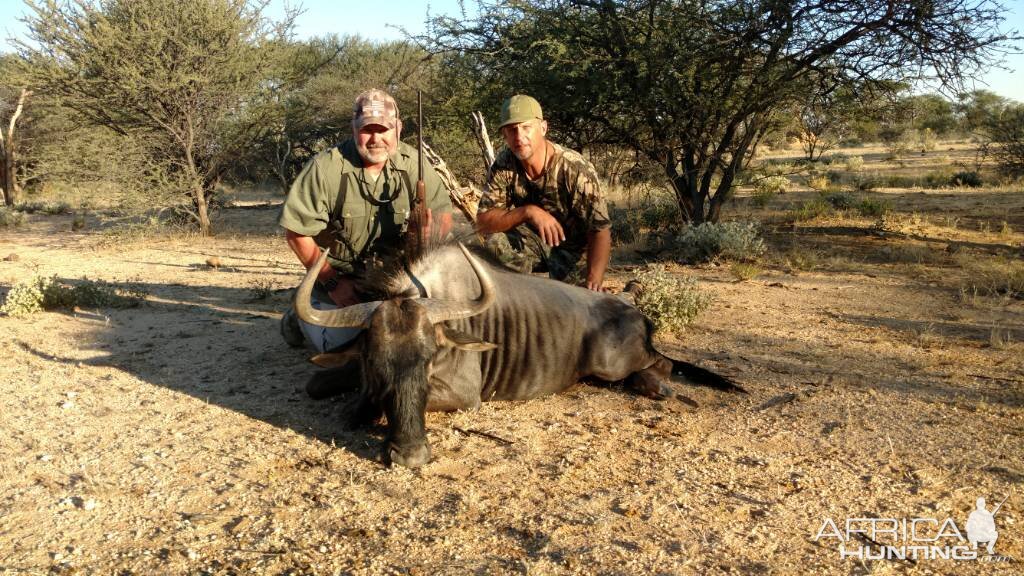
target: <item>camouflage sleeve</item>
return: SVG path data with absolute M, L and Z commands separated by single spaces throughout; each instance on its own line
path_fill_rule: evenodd
M 576 205 L 580 207 L 583 219 L 587 223 L 589 231 L 596 231 L 610 228 L 611 224 L 606 201 L 601 189 L 600 183 L 595 169 L 590 162 L 585 162 L 576 175 Z
M 481 212 L 496 208 L 509 210 L 507 193 L 511 172 L 499 165 L 499 161 L 497 159 L 491 168 L 489 177 L 478 206 L 478 211 Z
M 295 233 L 306 236 L 314 236 L 326 228 L 330 217 L 330 210 L 327 197 L 329 189 L 318 161 L 319 157 L 314 157 L 305 166 L 292 184 L 282 208 L 278 221 L 279 225 Z

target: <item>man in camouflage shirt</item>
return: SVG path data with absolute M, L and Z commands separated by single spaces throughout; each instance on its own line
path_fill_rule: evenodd
M 512 249 L 526 257 L 525 271 L 529 271 L 535 261 L 545 265 L 550 276 L 558 280 L 572 281 L 582 255 L 586 255 L 585 285 L 592 290 L 601 291 L 611 249 L 611 225 L 607 208 L 594 167 L 577 152 L 562 147 L 546 139 L 547 125 L 538 102 L 527 95 L 516 95 L 506 100 L 502 108 L 500 128 L 507 147 L 496 158 L 490 170 L 489 181 L 480 202 L 477 224 L 480 232 L 486 234 L 504 232 Z
M 303 169 L 292 184 L 278 221 L 285 230 L 288 245 L 307 269 L 317 261 L 321 247 L 332 251 L 319 274 L 311 305 L 318 309 L 343 307 L 359 303 L 362 295 L 374 288 L 366 285 L 368 272 L 387 265 L 403 252 L 417 178 L 418 157 L 416 149 L 400 141 L 401 123 L 395 99 L 382 90 L 368 90 L 356 97 L 352 120 L 352 138 L 315 156 Z M 356 329 L 315 327 L 298 320 L 290 308 L 282 318 L 281 331 L 286 343 L 296 347 L 308 343 L 319 352 L 332 350 L 352 340 L 360 332 Z M 419 234 L 445 237 L 452 225 L 452 205 L 439 178 L 428 161 L 424 171 L 426 217 Z

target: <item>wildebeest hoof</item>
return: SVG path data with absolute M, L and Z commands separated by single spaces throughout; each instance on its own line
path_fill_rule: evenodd
M 371 402 L 364 398 L 352 403 L 346 412 L 344 419 L 345 425 L 349 430 L 354 430 L 367 427 L 379 420 L 382 415 L 382 410 Z
M 428 444 L 425 443 L 402 452 L 397 446 L 390 444 L 386 445 L 384 457 L 385 464 L 389 466 L 396 464 L 412 469 L 418 468 L 423 465 L 429 462 L 431 458 L 431 451 Z

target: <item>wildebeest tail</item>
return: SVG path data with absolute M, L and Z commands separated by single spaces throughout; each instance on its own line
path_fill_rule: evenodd
M 673 359 L 669 358 L 673 364 L 672 374 L 682 376 L 695 384 L 725 391 L 747 393 L 746 390 L 731 379 L 711 371 L 688 362 Z

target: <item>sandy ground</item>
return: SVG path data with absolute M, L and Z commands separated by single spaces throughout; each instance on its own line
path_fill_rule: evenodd
M 219 237 L 208 239 L 177 237 L 113 244 L 91 220 L 81 232 L 70 232 L 72 217 L 31 215 L 25 227 L 0 230 L 0 257 L 15 252 L 19 260 L 0 262 L 0 293 L 32 273 L 142 284 L 150 295 L 139 308 L 45 312 L 21 319 L 0 316 L 0 574 L 60 572 L 90 574 L 573 574 L 1020 573 L 1024 552 L 1024 393 L 1024 304 L 1021 300 L 958 299 L 956 273 L 940 263 L 925 270 L 871 258 L 903 240 L 806 227 L 769 234 L 776 255 L 799 243 L 831 254 L 829 264 L 803 271 L 768 265 L 754 281 L 735 282 L 725 267 L 673 268 L 697 276 L 717 300 L 682 337 L 662 339 L 661 350 L 733 376 L 750 390 L 746 397 L 676 385 L 700 406 L 637 397 L 619 387 L 579 386 L 561 395 L 524 403 L 486 403 L 478 412 L 428 415 L 434 460 L 419 471 L 383 468 L 378 456 L 383 427 L 348 432 L 342 422 L 347 397 L 315 402 L 304 394 L 309 353 L 282 345 L 277 320 L 301 271 L 272 226 L 276 211 L 255 205 L 225 210 Z M 836 537 L 814 538 L 829 518 L 842 530 L 848 518 L 936 519 L 920 529 L 930 539 L 948 517 L 962 530 L 979 495 L 997 504 L 998 562 L 932 559 L 875 561 L 841 558 Z M 627 263 L 613 268 L 612 285 L 620 287 L 630 276 Z M 942 212 L 941 202 L 913 195 L 922 208 Z M 1019 192 L 1006 194 L 1004 208 L 1024 205 Z

